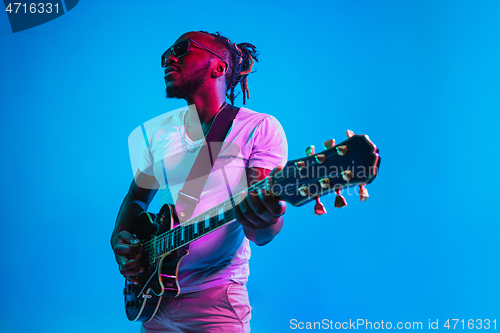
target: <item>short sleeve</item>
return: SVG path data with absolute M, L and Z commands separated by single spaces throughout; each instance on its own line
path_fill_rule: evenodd
M 267 115 L 257 126 L 253 134 L 253 148 L 249 160 L 249 167 L 263 168 L 271 170 L 275 168 L 278 164 L 284 166 L 287 161 L 288 147 L 285 134 L 281 125 L 275 117 Z
M 146 136 L 146 131 L 143 132 L 144 136 L 142 147 L 140 160 L 139 165 L 139 170 L 143 173 L 150 176 L 154 176 L 153 166 L 154 158 L 151 147 L 152 141 L 152 135 L 153 127 L 152 125 L 148 136 Z

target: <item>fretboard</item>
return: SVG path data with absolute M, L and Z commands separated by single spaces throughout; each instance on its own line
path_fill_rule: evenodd
M 234 213 L 234 201 L 230 198 L 218 205 L 164 233 L 154 237 L 144 245 L 144 250 L 149 251 L 149 260 L 151 264 L 166 254 L 172 252 L 181 247 L 186 245 L 231 222 L 235 220 Z

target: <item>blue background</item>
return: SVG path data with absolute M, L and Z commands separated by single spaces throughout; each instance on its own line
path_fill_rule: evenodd
M 329 214 L 319 217 L 313 215 L 313 203 L 300 208 L 289 207 L 284 228 L 274 241 L 262 248 L 252 247 L 251 274 L 248 286 L 253 310 L 252 329 L 256 332 L 289 332 L 291 319 L 302 321 L 365 319 L 374 322 L 422 322 L 427 329 L 429 318 L 442 326 L 447 318 L 500 320 L 498 177 L 499 166 L 498 137 L 500 93 L 499 1 L 309 1 L 305 2 L 263 1 L 242 2 L 166 1 L 131 2 L 84 1 L 60 18 L 29 30 L 12 34 L 6 13 L 0 15 L 1 170 L 0 193 L 2 254 L 0 258 L 2 294 L 0 309 L 0 332 L 138 332 L 140 325 L 126 321 L 121 296 L 122 280 L 108 242 L 117 212 L 132 178 L 127 142 L 128 135 L 144 121 L 185 105 L 184 101 L 165 99 L 160 56 L 180 34 L 192 30 L 220 31 L 235 42 L 252 42 L 262 52 L 256 73 L 249 76 L 250 98 L 247 107 L 276 116 L 284 127 L 289 143 L 289 158 L 301 158 L 306 147 L 333 137 L 342 142 L 347 129 L 370 136 L 380 149 L 382 160 L 380 176 L 368 187 L 371 197 L 362 204 L 355 195 L 347 196 L 348 206 L 341 210 L 333 208 L 334 195 L 322 198 Z

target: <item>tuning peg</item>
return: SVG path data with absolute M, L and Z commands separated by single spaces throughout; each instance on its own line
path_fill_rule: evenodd
M 348 150 L 346 145 L 341 145 L 336 147 L 337 153 L 341 156 L 345 155 L 346 154 Z
M 322 215 L 327 213 L 327 212 L 324 206 L 320 201 L 319 196 L 318 196 L 315 198 L 316 202 L 314 209 L 314 214 L 317 215 Z
M 353 131 L 349 130 L 347 130 L 346 133 L 347 137 L 350 138 L 353 136 L 354 136 L 354 135 Z
M 331 140 L 326 140 L 324 143 L 324 145 L 325 149 L 329 149 L 333 147 L 334 145 L 335 147 L 335 140 L 333 139 L 329 139 Z
M 306 196 L 309 194 L 309 188 L 307 186 L 303 186 L 299 188 L 298 189 L 300 194 L 305 197 Z
M 316 146 L 313 145 L 309 146 L 306 150 L 307 157 L 308 156 L 310 156 L 315 154 L 315 147 Z
M 347 170 L 342 172 L 341 171 L 342 177 L 343 179 L 348 182 L 349 181 L 353 178 L 353 174 L 351 170 Z
M 334 191 L 337 193 L 336 199 L 335 197 L 334 207 L 339 208 L 345 207 L 347 204 L 345 198 L 341 195 L 341 191 L 342 190 L 338 189 Z
M 363 185 L 359 185 L 359 190 L 360 200 L 362 201 L 366 201 L 368 199 L 369 195 L 367 189 L 365 188 L 365 184 L 361 184 Z

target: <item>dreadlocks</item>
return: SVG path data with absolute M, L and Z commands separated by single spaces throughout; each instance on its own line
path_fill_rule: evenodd
M 227 89 L 226 96 L 234 106 L 234 101 L 238 94 L 234 94 L 235 87 L 240 84 L 243 97 L 243 104 L 245 104 L 246 98 L 249 98 L 248 80 L 247 77 L 251 72 L 255 61 L 258 61 L 259 52 L 257 51 L 255 46 L 249 43 L 241 43 L 239 44 L 233 43 L 227 38 L 223 36 L 218 32 L 214 33 L 209 33 L 205 31 L 198 31 L 213 36 L 220 46 L 219 49 L 224 52 L 224 53 L 229 60 L 229 68 L 226 74 L 226 87 Z

